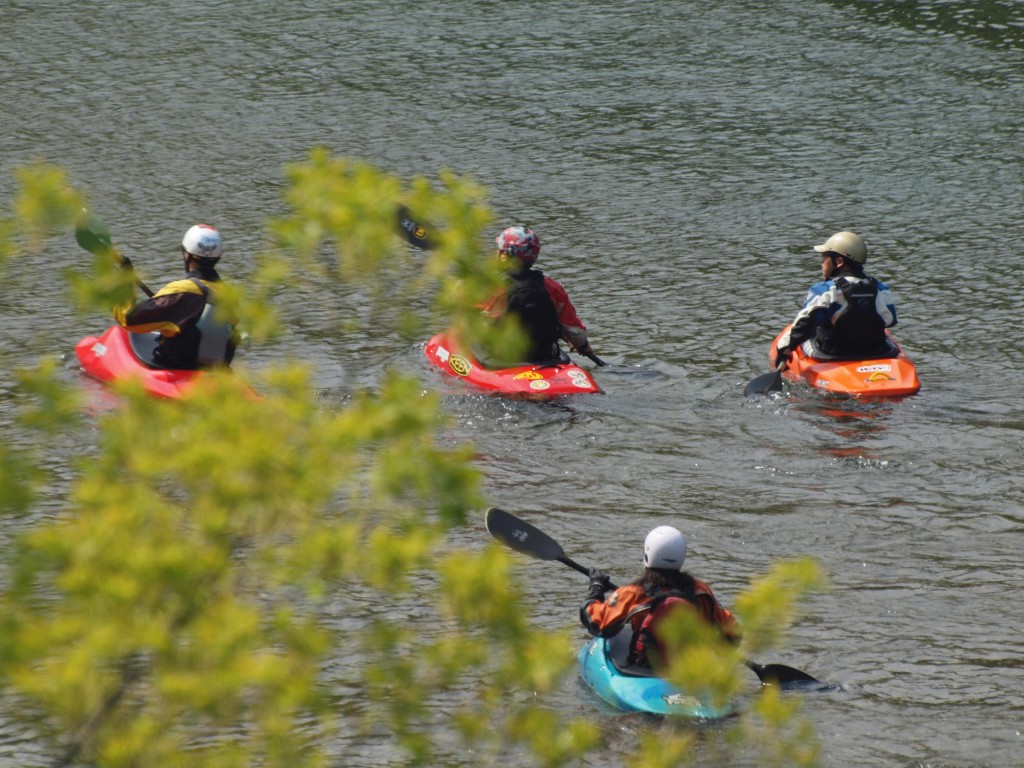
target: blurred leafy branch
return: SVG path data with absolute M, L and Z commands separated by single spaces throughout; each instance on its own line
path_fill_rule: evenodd
M 553 712 L 543 702 L 572 666 L 570 634 L 534 630 L 506 553 L 496 546 L 456 548 L 447 534 L 485 506 L 470 446 L 448 444 L 440 399 L 397 372 L 333 410 L 316 402 L 307 365 L 280 365 L 263 373 L 254 399 L 236 375 L 213 374 L 209 386 L 184 402 L 156 401 L 131 384 L 120 387 L 118 407 L 95 413 L 52 361 L 14 373 L 21 439 L 0 441 L 0 514 L 20 522 L 0 560 L 0 679 L 8 716 L 20 720 L 53 756 L 53 765 L 143 766 L 316 766 L 330 764 L 338 743 L 387 732 L 396 746 L 390 764 L 428 765 L 443 761 L 453 735 L 472 748 L 479 765 L 522 748 L 538 766 L 565 766 L 602 742 L 596 723 Z M 267 223 L 273 246 L 245 286 L 230 293 L 231 308 L 256 344 L 273 336 L 281 325 L 271 297 L 283 290 L 303 290 L 303 281 L 326 275 L 366 293 L 368 312 L 353 318 L 353 330 L 386 326 L 411 335 L 438 319 L 477 335 L 489 332 L 475 306 L 500 285 L 494 261 L 480 251 L 480 232 L 491 220 L 481 187 L 450 173 L 405 184 L 376 168 L 314 150 L 307 161 L 287 169 L 286 215 Z M 41 164 L 18 171 L 19 194 L 0 219 L 0 261 L 32 252 L 52 237 L 66 237 L 90 204 L 58 167 Z M 66 272 L 71 292 L 82 310 L 105 312 L 131 289 L 131 277 L 111 259 L 96 258 L 84 276 L 80 264 Z M 794 600 L 817 579 L 806 569 L 797 580 L 768 583 L 744 609 L 756 634 L 777 642 Z M 50 479 L 52 442 L 72 434 L 82 445 L 68 490 L 57 511 L 38 509 L 42 489 Z M 438 227 L 437 247 L 428 254 L 412 253 L 394 234 L 398 204 Z M 650 740 L 638 765 L 668 764 L 687 747 L 685 736 Z M 793 725 L 795 706 L 768 699 L 762 718 L 775 734 Z M 738 689 L 735 664 L 721 673 L 723 696 Z M 801 732 L 798 744 L 814 759 L 813 737 Z M 415 297 L 434 295 L 429 307 Z

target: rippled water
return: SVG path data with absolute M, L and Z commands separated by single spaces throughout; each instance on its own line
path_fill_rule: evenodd
M 314 339 L 325 408 L 391 365 L 419 371 L 426 386 L 445 391 L 454 438 L 474 441 L 492 500 L 552 533 L 574 558 L 626 579 L 638 571 L 642 536 L 657 523 L 674 522 L 691 537 L 691 566 L 726 601 L 775 559 L 806 553 L 821 559 L 834 588 L 810 600 L 788 648 L 772 657 L 849 688 L 807 703 L 829 766 L 1006 766 L 1024 764 L 1024 643 L 1020 638 L 1024 364 L 1021 293 L 1015 285 L 1024 145 L 1024 12 L 1020 3 L 996 2 L 557 3 L 460 1 L 414 6 L 399 2 L 146 4 L 33 2 L 3 2 L 1 200 L 11 198 L 12 169 L 38 157 L 66 166 L 151 283 L 177 275 L 176 238 L 193 220 L 211 221 L 227 237 L 226 275 L 244 281 L 264 216 L 279 210 L 284 166 L 319 144 L 408 176 L 451 168 L 488 184 L 500 225 L 524 221 L 541 233 L 541 267 L 565 283 L 609 368 L 596 372 L 605 395 L 545 405 L 478 396 L 437 377 L 415 346 L 391 337 L 353 338 L 337 331 L 338 319 L 291 312 L 296 332 Z M 854 228 L 869 242 L 871 272 L 893 285 L 901 314 L 897 336 L 919 368 L 923 391 L 899 402 L 861 403 L 829 399 L 797 387 L 780 399 L 743 399 L 743 384 L 767 369 L 767 344 L 796 311 L 818 268 L 809 247 L 841 228 Z M 75 264 L 83 254 L 71 242 L 53 245 L 40 272 L 10 275 L 0 306 L 6 330 L 0 348 L 21 358 L 60 352 L 73 379 L 72 343 L 107 320 L 76 317 L 53 289 L 50 272 Z M 558 564 L 523 562 L 522 576 L 538 602 L 537 622 L 572 628 L 585 583 Z M 634 733 L 658 724 L 606 710 L 571 678 L 553 704 L 599 720 L 611 745 L 591 766 L 620 765 Z M 699 732 L 697 765 L 756 765 L 758 754 L 737 753 L 716 727 Z M 388 762 L 387 744 L 338 745 L 348 765 Z M 10 765 L 30 763 L 31 741 L 0 729 L 0 756 Z M 284 342 L 239 353 L 256 370 L 288 355 Z M 487 541 L 481 522 L 459 534 L 466 543 Z M 12 383 L 1 381 L 0 413 L 10 413 Z

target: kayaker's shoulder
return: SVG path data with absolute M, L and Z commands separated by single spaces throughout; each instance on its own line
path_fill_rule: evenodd
M 191 293 L 199 295 L 203 295 L 202 289 L 195 281 L 190 278 L 172 281 L 161 288 L 154 296 L 154 298 L 168 295 L 186 293 Z

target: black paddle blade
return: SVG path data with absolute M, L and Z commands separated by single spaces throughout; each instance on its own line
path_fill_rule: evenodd
M 538 529 L 513 515 L 493 506 L 485 514 L 485 524 L 487 529 L 495 539 L 516 551 L 541 560 L 561 560 L 565 558 L 564 552 L 559 544 Z
M 399 230 L 403 237 L 411 244 L 416 247 L 426 250 L 432 250 L 435 246 L 428 230 L 425 226 L 414 221 L 410 218 L 408 209 L 404 206 L 399 206 L 397 213 Z
M 745 659 L 744 663 L 755 672 L 763 685 L 779 685 L 783 690 L 818 691 L 825 691 L 838 690 L 840 686 L 823 682 L 803 671 L 783 664 L 775 664 L 761 665 Z
M 744 390 L 744 395 L 748 397 L 767 394 L 771 392 L 780 392 L 783 390 L 782 381 L 782 373 L 781 369 L 777 369 L 759 376 L 748 383 Z

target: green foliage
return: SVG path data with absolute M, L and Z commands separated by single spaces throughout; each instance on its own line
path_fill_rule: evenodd
M 21 192 L 14 201 L 13 210 L 18 224 L 27 237 L 31 247 L 37 247 L 43 238 L 64 234 L 77 220 L 85 198 L 69 184 L 64 169 L 48 164 L 37 163 L 15 171 L 20 185 Z
M 134 270 L 121 268 L 118 261 L 112 260 L 109 254 L 101 254 L 93 256 L 88 273 L 84 274 L 80 264 L 64 269 L 63 276 L 70 288 L 73 301 L 77 309 L 82 313 L 94 311 L 96 307 L 110 307 L 131 303 L 136 295 Z
M 11 219 L 5 216 L 0 216 L 0 267 L 3 267 L 10 258 L 16 253 L 16 249 L 13 239 L 17 229 L 15 222 Z
M 23 429 L 32 430 L 35 452 L 0 444 L 0 511 L 9 516 L 31 512 L 42 471 L 36 457 L 70 434 L 89 438 L 60 511 L 36 522 L 3 553 L 0 635 L 0 682 L 7 697 L 23 703 L 15 712 L 52 751 L 56 765 L 134 766 L 316 766 L 329 764 L 332 747 L 384 730 L 410 766 L 442 763 L 456 736 L 486 765 L 511 744 L 520 745 L 538 766 L 565 766 L 602 743 L 597 725 L 545 707 L 545 696 L 563 684 L 573 662 L 570 635 L 533 629 L 503 549 L 452 547 L 448 533 L 485 505 L 471 446 L 450 446 L 439 439 L 445 421 L 438 398 L 404 376 L 389 373 L 374 391 L 358 392 L 342 407 L 325 409 L 313 396 L 309 370 L 302 365 L 278 366 L 261 377 L 258 397 L 236 375 L 214 374 L 185 402 L 156 401 L 131 384 L 119 388 L 119 406 L 83 419 L 80 398 L 59 379 L 57 366 L 45 364 L 18 377 Z M 479 186 L 444 173 L 437 188 L 420 178 L 406 186 L 376 169 L 315 150 L 307 163 L 288 168 L 290 213 L 270 225 L 275 245 L 243 291 L 230 286 L 223 304 L 258 341 L 276 332 L 271 298 L 282 290 L 308 291 L 302 275 L 327 275 L 369 308 L 352 327 L 416 332 L 428 312 L 477 337 L 489 332 L 476 306 L 501 284 L 495 261 L 481 246 L 481 229 L 491 220 Z M 0 250 L 75 226 L 80 244 L 95 256 L 88 275 L 79 264 L 70 282 L 80 304 L 108 311 L 132 283 L 100 221 L 83 214 L 82 199 L 59 170 L 41 165 L 20 175 L 22 190 L 14 208 L 18 228 L 0 229 Z M 699 628 L 680 627 L 691 661 L 670 672 L 688 685 L 709 685 L 726 698 L 737 688 L 734 652 L 696 642 Z M 772 591 L 811 581 L 790 569 L 745 605 L 749 635 L 779 638 L 767 614 L 790 616 L 793 591 L 781 598 Z M 438 225 L 437 250 L 413 258 L 395 235 L 395 211 L 401 202 L 417 218 Z M 687 748 L 682 734 L 644 740 L 644 765 L 674 765 Z M 793 725 L 788 710 L 769 699 L 759 717 L 777 733 Z M 697 664 L 715 679 L 698 681 L 682 668 Z M 786 749 L 806 743 L 800 731 Z
M 737 656 L 734 648 L 722 640 L 718 631 L 706 623 L 695 610 L 680 610 L 668 615 L 658 628 L 666 648 L 669 664 L 661 673 L 685 691 L 716 706 L 723 706 L 734 699 L 742 687 L 744 680 L 744 671 L 737 663 Z
M 762 745 L 761 766 L 817 766 L 820 755 L 820 747 L 810 724 L 798 717 L 804 703 L 799 696 L 784 696 L 776 688 L 769 686 L 755 703 L 751 715 L 743 721 L 743 733 L 748 740 Z
M 797 607 L 799 599 L 808 592 L 820 590 L 826 586 L 824 575 L 819 564 L 810 558 L 776 562 L 766 576 L 752 583 L 749 589 L 738 596 L 735 602 L 735 611 L 744 629 L 744 643 L 750 654 L 781 646 L 784 640 L 786 630 L 797 617 Z
M 31 456 L 0 442 L 0 511 L 3 515 L 20 516 L 26 512 L 35 497 L 34 487 L 38 479 L 38 470 Z
M 78 423 L 83 405 L 83 399 L 80 393 L 60 383 L 57 379 L 58 363 L 53 360 L 45 360 L 35 369 L 20 369 L 15 372 L 15 377 L 22 391 L 32 395 L 31 399 L 26 398 L 21 415 L 21 420 L 26 426 L 53 434 L 59 433 Z

